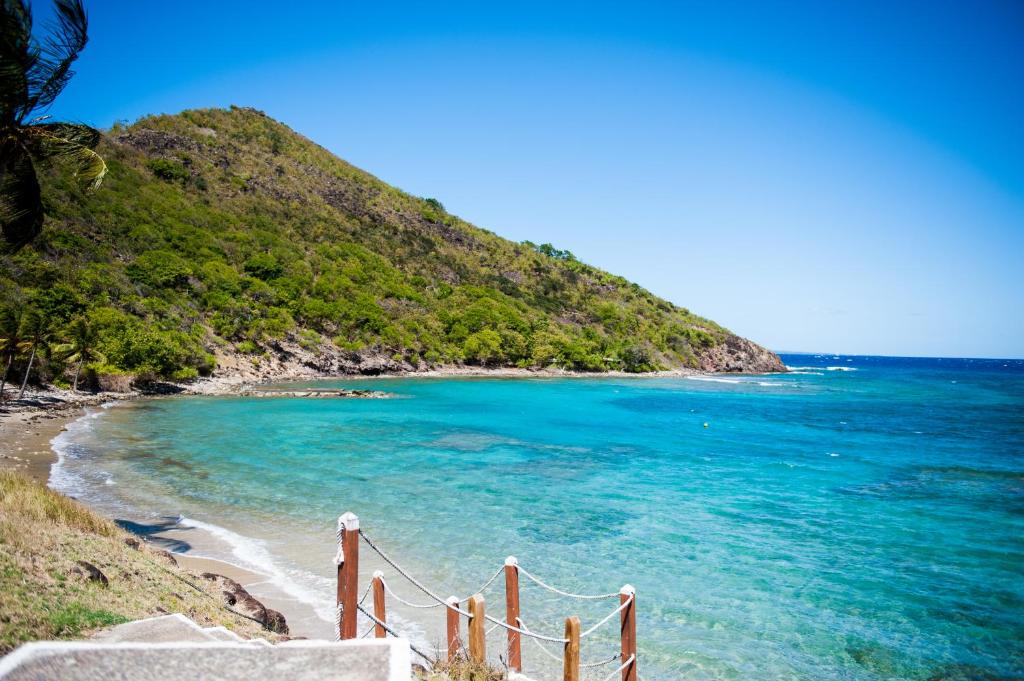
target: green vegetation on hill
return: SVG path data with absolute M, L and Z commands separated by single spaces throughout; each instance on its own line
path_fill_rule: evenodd
M 47 322 L 46 334 L 38 339 L 40 372 L 70 381 L 85 356 L 90 369 L 182 379 L 210 373 L 215 368 L 214 351 L 247 355 L 254 361 L 286 340 L 311 352 L 380 357 L 405 368 L 447 364 L 639 371 L 708 365 L 716 350 L 740 340 L 718 325 L 671 304 L 620 277 L 603 272 L 550 245 L 511 242 L 449 214 L 438 200 L 413 197 L 350 165 L 258 111 L 234 108 L 144 118 L 130 127 L 114 126 L 98 148 L 110 168 L 102 189 L 90 192 L 57 171 L 43 177 L 46 224 L 41 237 L 18 253 L 0 258 L 0 300 L 14 311 L 36 310 Z M 13 357 L 15 371 L 26 364 L 30 344 L 19 336 L 15 345 L 0 340 L 0 357 Z M 91 339 L 86 352 L 70 341 L 84 335 Z

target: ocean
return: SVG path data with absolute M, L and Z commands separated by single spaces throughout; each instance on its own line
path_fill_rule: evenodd
M 180 524 L 212 531 L 219 542 L 203 552 L 260 571 L 292 597 L 315 607 L 328 634 L 332 631 L 335 518 L 344 511 L 356 512 L 367 535 L 413 575 L 442 595 L 468 596 L 513 554 L 527 571 L 558 588 L 575 593 L 613 593 L 626 583 L 636 587 L 640 676 L 644 679 L 912 679 L 925 681 L 1024 678 L 1024 361 L 783 355 L 792 372 L 786 375 L 607 378 L 410 378 L 319 381 L 317 387 L 368 387 L 393 393 L 388 400 L 199 397 L 156 399 L 97 409 L 57 438 L 52 485 L 144 530 Z M 560 637 L 567 615 L 580 615 L 585 630 L 617 605 L 617 601 L 562 598 L 522 579 L 522 616 L 532 630 Z M 444 612 L 392 604 L 393 624 L 421 647 L 437 649 L 444 627 Z M 535 679 L 560 678 L 557 645 L 523 641 L 524 670 Z M 394 592 L 413 603 L 430 601 L 363 546 L 361 586 L 380 568 Z M 583 640 L 583 663 L 605 660 L 619 650 L 615 620 Z M 504 616 L 504 591 L 500 577 L 485 593 L 490 614 Z M 615 663 L 585 670 L 584 678 L 603 679 Z M 487 638 L 496 662 L 503 638 L 499 629 Z

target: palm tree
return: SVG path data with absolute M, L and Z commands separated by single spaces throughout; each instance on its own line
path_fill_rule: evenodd
M 3 373 L 0 379 L 0 403 L 4 398 L 4 390 L 9 372 L 22 339 L 20 334 L 22 326 L 23 308 L 17 307 L 5 307 L 0 310 L 0 351 L 5 359 Z
M 30 352 L 29 359 L 22 382 L 18 398 L 19 400 L 23 398 L 34 361 L 38 350 L 46 345 L 49 335 L 49 324 L 44 315 L 34 309 L 29 309 L 24 314 L 21 332 L 22 339 L 17 348 L 23 353 Z
M 72 321 L 68 329 L 69 342 L 57 345 L 53 348 L 54 352 L 63 357 L 65 361 L 76 363 L 73 384 L 73 391 L 77 391 L 80 374 L 84 364 L 97 361 L 104 362 L 105 358 L 95 347 L 98 337 L 98 331 L 85 317 L 79 317 Z
M 27 0 L 0 0 L 0 163 L 0 227 L 8 250 L 17 250 L 35 238 L 42 230 L 44 211 L 34 163 L 58 160 L 69 163 L 77 177 L 87 186 L 97 187 L 106 173 L 106 164 L 94 150 L 101 134 L 91 127 L 75 123 L 47 122 L 44 114 L 74 75 L 71 66 L 87 43 L 87 17 L 81 0 L 55 0 L 56 20 L 49 35 L 41 42 L 32 38 L 32 16 Z

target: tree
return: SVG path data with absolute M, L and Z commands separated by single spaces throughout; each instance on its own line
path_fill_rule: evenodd
M 5 360 L 2 378 L 0 378 L 0 402 L 4 397 L 4 390 L 7 378 L 14 359 L 18 351 L 18 347 L 22 340 L 21 336 L 23 308 L 17 307 L 5 307 L 0 310 L 0 352 Z
M 0 162 L 0 225 L 7 250 L 17 250 L 35 238 L 41 231 L 44 213 L 35 164 L 56 161 L 66 162 L 85 186 L 98 187 L 108 167 L 94 150 L 100 139 L 100 132 L 81 124 L 47 121 L 48 116 L 42 114 L 50 107 L 74 74 L 70 67 L 87 43 L 87 17 L 81 0 L 55 0 L 56 19 L 48 36 L 40 42 L 32 37 L 32 16 L 27 0 L 0 0 Z
M 49 336 L 49 324 L 45 316 L 35 309 L 29 309 L 24 313 L 20 332 L 22 339 L 18 345 L 18 349 L 23 353 L 29 352 L 29 360 L 25 370 L 18 399 L 22 399 L 25 391 L 30 373 L 38 350 L 45 346 Z
M 71 322 L 67 330 L 69 342 L 54 346 L 53 351 L 65 360 L 76 364 L 72 389 L 77 391 L 80 374 L 84 364 L 98 361 L 105 362 L 107 358 L 95 348 L 99 336 L 98 331 L 94 325 L 85 317 L 78 317 Z

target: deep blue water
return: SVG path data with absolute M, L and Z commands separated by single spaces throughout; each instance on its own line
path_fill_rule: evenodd
M 109 409 L 73 430 L 61 445 L 66 457 L 53 482 L 117 514 L 185 515 L 257 540 L 234 558 L 276 562 L 275 573 L 305 595 L 329 602 L 334 517 L 344 510 L 356 511 L 366 531 L 442 593 L 464 595 L 491 574 L 509 553 L 543 579 L 578 592 L 613 592 L 626 582 L 637 586 L 641 676 L 646 679 L 1024 679 L 1024 361 L 786 355 L 787 376 L 607 379 L 408 379 L 326 382 L 392 391 L 399 399 L 369 401 L 219 398 L 169 398 Z M 585 629 L 614 605 L 553 599 L 523 584 L 523 616 L 533 629 L 560 634 L 565 615 L 580 614 Z M 442 612 L 397 609 L 398 624 L 422 641 L 439 641 Z M 583 661 L 601 659 L 616 650 L 615 627 L 584 641 Z M 526 670 L 548 677 L 558 666 L 524 642 Z M 425 599 L 386 570 L 390 582 L 405 598 Z M 490 611 L 503 614 L 501 583 L 487 595 Z M 365 559 L 365 576 L 381 564 Z

